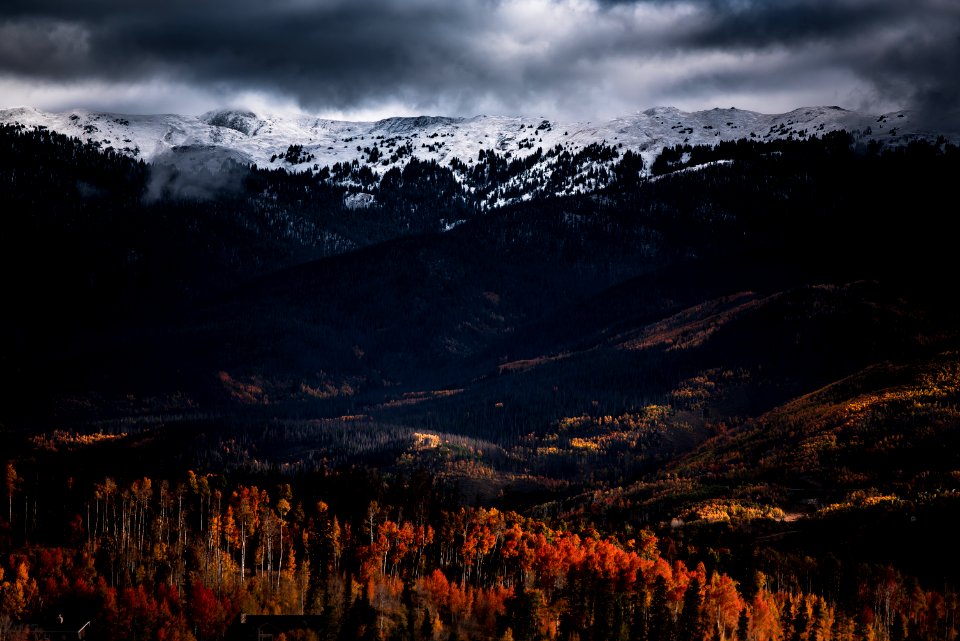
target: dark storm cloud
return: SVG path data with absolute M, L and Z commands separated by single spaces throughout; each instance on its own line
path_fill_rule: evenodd
M 471 115 L 485 108 L 520 113 L 549 107 L 563 114 L 582 115 L 604 109 L 625 110 L 678 100 L 712 107 L 721 96 L 736 95 L 763 107 L 776 95 L 818 96 L 842 95 L 856 84 L 865 103 L 918 106 L 930 113 L 947 113 L 958 106 L 957 68 L 960 57 L 960 4 L 952 0 L 732 0 L 632 0 L 352 0 L 208 0 L 152 2 L 121 0 L 6 0 L 0 8 L 0 75 L 19 82 L 74 83 L 94 82 L 120 85 L 154 79 L 222 96 L 252 91 L 292 100 L 306 109 L 351 111 L 388 103 Z M 823 86 L 833 78 L 840 87 Z
M 934 16 L 921 27 L 906 29 L 900 33 L 895 45 L 871 52 L 859 60 L 857 67 L 864 75 L 869 77 L 882 93 L 909 95 L 911 106 L 921 112 L 932 126 L 950 126 L 960 132 L 960 3 L 944 3 L 942 15 Z
M 944 0 L 915 0 L 909 3 L 890 0 L 789 0 L 782 2 L 750 1 L 739 3 L 708 1 L 700 3 L 705 12 L 700 23 L 683 37 L 681 46 L 694 50 L 709 48 L 731 51 L 760 51 L 778 49 L 791 51 L 791 59 L 780 71 L 779 77 L 765 77 L 746 68 L 724 75 L 721 82 L 747 87 L 772 86 L 804 82 L 804 77 L 813 80 L 817 71 L 831 68 L 848 70 L 871 85 L 880 97 L 923 112 L 933 121 L 957 126 L 960 107 L 960 3 Z
M 365 88 L 347 89 L 346 77 L 367 85 L 391 77 L 421 56 L 429 55 L 432 46 L 450 54 L 451 46 L 436 36 L 454 32 L 468 17 L 458 10 L 407 10 L 388 3 L 304 5 L 233 0 L 228 3 L 165 3 L 146 10 L 141 3 L 89 2 L 85 13 L 75 4 L 61 11 L 57 3 L 34 3 L 6 12 L 4 32 L 16 36 L 2 46 L 2 63 L 5 70 L 57 79 L 84 76 L 112 79 L 133 79 L 147 73 L 164 73 L 199 81 L 275 84 L 299 93 L 315 91 L 317 81 L 334 84 L 336 90 L 364 94 Z M 76 55 L 60 55 L 58 42 L 66 36 Z M 412 38 L 421 44 L 408 46 Z
M 847 68 L 873 85 L 880 94 L 923 112 L 935 121 L 956 120 L 960 106 L 960 3 L 943 0 L 917 0 L 910 2 L 879 0 L 852 1 L 796 0 L 783 2 L 746 2 L 731 10 L 729 3 L 706 2 L 708 17 L 684 39 L 684 45 L 695 49 L 705 47 L 732 50 L 795 49 L 801 68 L 792 70 L 803 75 L 808 70 L 833 66 Z M 742 82 L 755 83 L 765 81 L 744 70 Z M 800 78 L 791 75 L 793 82 L 803 82 Z
M 738 9 L 721 8 L 713 4 L 709 5 L 710 17 L 702 29 L 698 30 L 687 42 L 698 46 L 745 47 L 784 46 L 813 41 L 834 42 L 854 38 L 863 33 L 889 24 L 903 13 L 896 4 L 875 2 L 810 1 L 802 2 L 751 3 Z

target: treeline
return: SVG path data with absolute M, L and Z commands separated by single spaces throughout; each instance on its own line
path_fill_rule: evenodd
M 771 640 L 952 639 L 956 637 L 957 594 L 927 589 L 886 567 L 847 569 L 837 574 L 845 589 L 835 600 L 803 589 L 804 564 L 768 563 L 739 582 L 717 567 L 683 562 L 671 544 L 645 529 L 612 536 L 589 527 L 573 528 L 490 508 L 453 508 L 436 499 L 423 481 L 397 489 L 398 504 L 369 503 L 338 510 L 311 493 L 299 495 L 286 483 L 269 490 L 249 484 L 235 484 L 221 476 L 192 473 L 174 482 L 145 478 L 121 483 L 107 477 L 90 488 L 63 487 L 60 500 L 47 495 L 33 501 L 63 501 L 63 521 L 35 531 L 29 509 L 20 509 L 23 489 L 15 463 L 5 465 L 6 510 L 0 523 L 0 610 L 7 629 L 60 614 L 92 619 L 97 636 L 107 639 L 223 639 L 238 613 L 315 614 L 323 616 L 322 639 L 467 639 L 696 640 L 705 639 Z
M 685 247 L 701 256 L 769 255 L 792 271 L 809 264 L 810 252 L 816 252 L 822 266 L 812 271 L 822 278 L 844 273 L 865 277 L 909 275 L 910 279 L 940 279 L 950 250 L 942 235 L 943 216 L 938 195 L 960 164 L 960 148 L 943 142 L 915 141 L 903 147 L 886 147 L 879 144 L 855 145 L 849 134 L 839 132 L 802 140 L 757 141 L 743 140 L 721 143 L 716 146 L 666 148 L 652 167 L 653 173 L 669 172 L 632 190 L 614 190 L 621 206 L 618 218 L 624 222 L 641 219 L 660 232 L 666 246 Z M 697 171 L 675 171 L 696 166 Z
M 451 161 L 450 168 L 462 181 L 468 192 L 481 208 L 487 208 L 528 200 L 532 197 L 540 199 L 598 190 L 616 184 L 623 186 L 627 184 L 635 185 L 643 166 L 642 158 L 631 151 L 622 152 L 622 147 L 604 143 L 592 143 L 580 149 L 572 151 L 559 144 L 545 152 L 540 146 L 532 153 L 522 157 L 514 157 L 510 151 L 500 154 L 493 150 L 480 150 L 476 162 L 467 163 L 457 157 Z

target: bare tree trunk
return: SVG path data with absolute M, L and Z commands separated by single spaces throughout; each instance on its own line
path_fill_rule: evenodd
M 245 569 L 246 541 L 247 538 L 245 532 L 245 523 L 243 523 L 240 537 L 241 541 L 241 556 L 240 579 L 241 585 L 244 581 Z
M 277 589 L 279 592 L 280 583 L 280 579 L 282 567 L 283 549 L 283 520 L 281 517 L 280 522 L 279 552 L 278 564 L 277 569 Z

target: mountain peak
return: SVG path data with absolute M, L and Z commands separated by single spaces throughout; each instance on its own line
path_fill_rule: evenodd
M 207 112 L 198 117 L 199 120 L 213 126 L 222 127 L 234 130 L 248 136 L 253 135 L 262 123 L 255 113 L 248 110 L 226 109 Z
M 653 117 L 657 116 L 674 115 L 685 113 L 676 107 L 670 106 L 657 106 L 647 109 L 642 112 L 644 115 Z

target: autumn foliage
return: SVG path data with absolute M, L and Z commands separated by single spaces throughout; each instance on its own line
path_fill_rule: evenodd
M 91 619 L 99 636 L 108 639 L 223 639 L 239 613 L 324 615 L 329 637 L 425 640 L 476 639 L 719 639 L 780 640 L 955 638 L 956 594 L 924 589 L 889 569 L 861 579 L 859 602 L 852 608 L 803 591 L 779 588 L 760 572 L 750 586 L 742 586 L 728 574 L 664 557 L 658 537 L 646 529 L 627 536 L 604 535 L 591 528 L 575 531 L 512 512 L 478 507 L 443 510 L 428 519 L 371 502 L 359 520 L 339 519 L 324 502 L 294 496 L 288 484 L 272 492 L 245 484 L 226 490 L 222 478 L 192 474 L 176 483 L 145 478 L 122 485 L 107 478 L 88 491 L 89 513 L 69 516 L 64 528 L 70 538 L 57 545 L 7 541 L 0 577 L 0 608 L 12 626 L 68 610 Z

